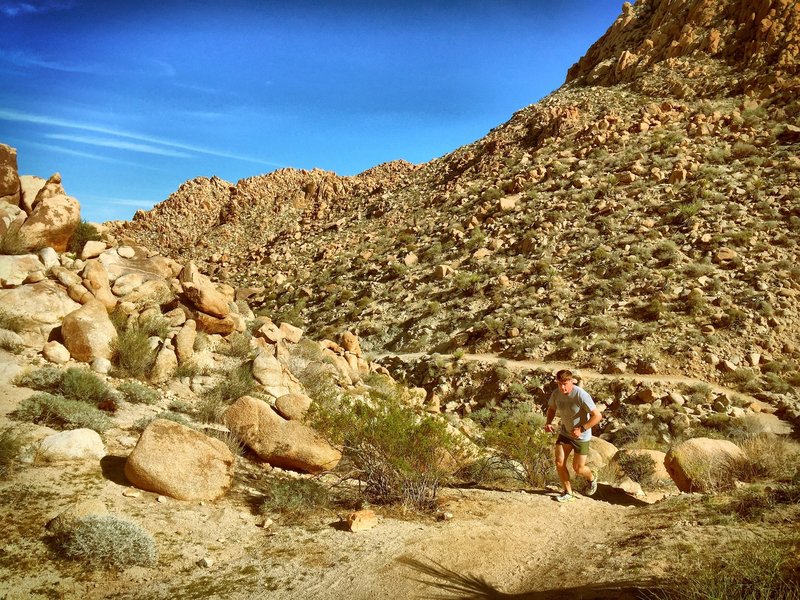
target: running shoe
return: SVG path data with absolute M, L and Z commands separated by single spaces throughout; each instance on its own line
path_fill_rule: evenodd
M 588 491 L 587 494 L 588 496 L 592 496 L 596 493 L 598 486 L 598 480 L 597 476 L 594 472 L 593 474 L 593 478 L 591 482 L 590 481 L 590 486 Z
M 576 499 L 574 495 L 566 492 L 561 495 L 560 495 L 555 498 L 557 502 L 561 503 L 565 503 L 574 501 Z

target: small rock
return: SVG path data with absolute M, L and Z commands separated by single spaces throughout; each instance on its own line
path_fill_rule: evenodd
M 127 489 L 123 490 L 122 495 L 125 497 L 133 498 L 137 498 L 141 496 L 141 492 L 137 490 L 133 489 Z
M 214 562 L 212 558 L 208 557 L 204 557 L 197 561 L 197 564 L 199 567 L 206 568 L 213 566 Z
M 378 523 L 377 517 L 373 510 L 365 509 L 363 510 L 355 511 L 348 516 L 347 521 L 348 527 L 351 532 L 358 532 L 374 528 Z
M 168 498 L 165 496 L 161 495 L 157 497 L 157 502 L 164 504 L 163 503 L 168 503 Z

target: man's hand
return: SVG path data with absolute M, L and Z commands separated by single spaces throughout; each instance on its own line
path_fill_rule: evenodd
M 583 431 L 581 427 L 574 427 L 571 432 L 573 438 L 578 438 L 582 435 Z
M 551 433 L 555 432 L 554 431 L 554 429 L 553 425 L 548 423 L 549 424 L 545 424 L 544 428 L 546 432 Z

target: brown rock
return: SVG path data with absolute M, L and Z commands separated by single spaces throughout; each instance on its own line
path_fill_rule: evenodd
M 18 332 L 29 346 L 40 348 L 46 343 L 52 330 L 60 325 L 66 315 L 80 308 L 79 304 L 70 299 L 65 289 L 54 281 L 46 280 L 38 283 L 23 285 L 6 290 L 0 289 L 0 304 L 8 315 L 20 321 L 21 328 Z
M 341 344 L 345 351 L 350 352 L 356 356 L 361 358 L 362 354 L 359 341 L 357 336 L 349 331 L 347 331 L 342 334 Z
M 302 421 L 312 404 L 312 399 L 304 394 L 295 393 L 291 394 L 287 394 L 278 398 L 275 402 L 275 410 L 283 417 L 288 420 L 293 420 Z
M 184 293 L 191 303 L 200 311 L 220 319 L 223 319 L 231 313 L 226 297 L 220 293 L 211 285 L 206 285 L 189 282 L 182 282 L 182 288 Z
M 285 341 L 292 343 L 298 343 L 302 337 L 303 333 L 303 329 L 295 326 L 288 323 L 282 322 L 279 327 Z
M 222 496 L 230 487 L 234 472 L 235 457 L 224 443 L 178 423 L 162 419 L 156 419 L 147 426 L 125 464 L 124 471 L 129 481 L 138 488 L 165 495 L 181 500 L 214 500 Z
M 0 202 L 6 203 L 15 206 L 19 206 L 21 198 L 20 183 L 18 174 L 16 149 L 0 143 Z
M 97 300 L 92 299 L 77 310 L 65 316 L 62 325 L 62 333 L 65 345 L 74 359 L 85 362 L 90 362 L 97 357 L 111 359 L 113 354 L 112 350 L 113 344 L 117 338 L 117 332 L 108 316 L 105 306 Z
M 274 466 L 316 473 L 332 469 L 336 466 L 341 458 L 341 453 L 320 436 L 316 431 L 297 421 L 285 420 L 272 410 L 268 404 L 255 398 L 244 396 L 235 402 L 225 413 L 225 422 L 234 434 L 264 460 Z
M 88 260 L 82 272 L 83 285 L 91 294 L 105 306 L 107 311 L 111 312 L 117 304 L 117 299 L 111 289 L 107 271 L 103 265 L 97 260 Z
M 195 320 L 189 319 L 183 325 L 175 338 L 177 360 L 180 365 L 184 364 L 191 359 L 194 353 L 194 345 L 197 334 L 197 326 Z
M 80 207 L 77 199 L 61 194 L 39 200 L 28 218 L 20 227 L 19 234 L 24 241 L 26 247 L 31 250 L 50 246 L 60 253 L 66 251 L 68 243 L 80 221 Z
M 197 324 L 197 330 L 203 332 L 213 334 L 228 335 L 236 330 L 236 321 L 229 315 L 223 319 L 219 319 L 202 312 L 195 312 L 193 317 Z
M 352 532 L 357 532 L 371 529 L 377 526 L 378 522 L 376 514 L 371 509 L 365 509 L 353 512 L 348 515 L 347 520 L 348 529 Z
M 744 460 L 745 456 L 741 449 L 730 441 L 706 438 L 692 438 L 672 449 L 666 454 L 664 462 L 667 471 L 679 489 L 684 492 L 706 492 L 731 487 L 735 478 L 737 462 Z

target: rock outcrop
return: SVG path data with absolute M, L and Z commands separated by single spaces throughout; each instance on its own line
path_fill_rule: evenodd
M 236 459 L 224 443 L 178 423 L 162 419 L 156 419 L 143 432 L 136 446 L 127 459 L 124 470 L 126 477 L 136 487 L 182 500 L 215 500 L 224 494 L 231 486 Z

